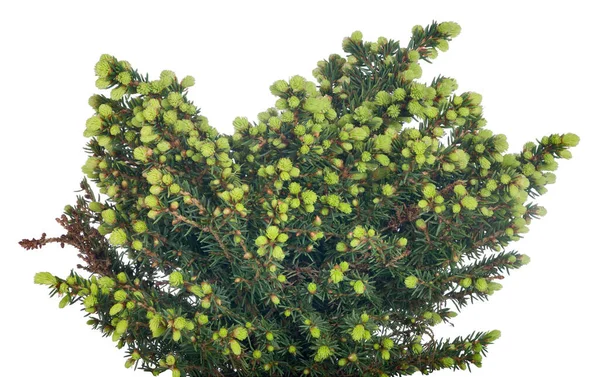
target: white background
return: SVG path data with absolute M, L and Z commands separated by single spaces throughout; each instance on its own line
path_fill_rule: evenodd
M 82 175 L 85 120 L 93 113 L 86 100 L 95 90 L 93 67 L 101 53 L 110 53 L 156 78 L 162 69 L 174 70 L 178 76 L 193 75 L 197 82 L 190 95 L 217 129 L 230 133 L 235 115 L 256 119 L 256 114 L 275 103 L 267 87 L 274 81 L 299 74 L 310 78 L 317 61 L 341 50 L 341 40 L 355 30 L 362 30 L 367 41 L 383 36 L 407 43 L 412 25 L 451 19 L 463 26 L 462 34 L 424 72 L 428 80 L 439 73 L 456 78 L 462 91 L 472 90 L 483 94 L 484 109 L 490 130 L 507 135 L 513 152 L 526 142 L 556 132 L 575 132 L 582 138 L 579 146 L 573 149 L 573 160 L 560 160 L 557 183 L 539 200 L 549 211 L 515 247 L 533 258 L 530 265 L 513 273 L 490 301 L 469 306 L 455 319 L 455 328 L 442 333 L 467 334 L 475 330 L 502 329 L 502 335 L 473 375 L 491 377 L 549 375 L 597 376 L 598 338 L 598 219 L 598 148 L 593 146 L 598 126 L 598 27 L 591 1 L 367 1 L 207 1 L 53 1 L 4 1 L 0 7 L 0 152 L 1 244 L 0 375 L 123 376 L 146 374 L 125 369 L 123 355 L 110 340 L 87 327 L 78 306 L 58 310 L 58 300 L 47 298 L 48 288 L 33 284 L 33 274 L 43 270 L 65 277 L 78 262 L 73 249 L 52 246 L 39 251 L 24 251 L 16 243 L 23 238 L 62 234 L 54 220 L 66 204 L 73 203 Z M 434 376 L 457 376 L 468 372 L 443 371 Z

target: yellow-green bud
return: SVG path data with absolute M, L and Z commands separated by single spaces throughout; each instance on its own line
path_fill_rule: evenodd
M 298 75 L 294 75 L 296 76 L 291 77 L 289 82 L 290 86 L 294 92 L 296 92 L 301 91 L 305 89 L 306 81 L 307 80 L 303 77 Z
M 127 241 L 127 235 L 124 229 L 118 228 L 111 233 L 109 240 L 110 244 L 114 245 L 115 246 L 119 246 L 124 245 Z
M 177 287 L 182 285 L 184 281 L 183 275 L 178 271 L 173 271 L 169 276 L 169 281 L 170 285 Z
M 269 226 L 266 230 L 265 235 L 266 233 L 267 238 L 271 240 L 275 240 L 279 234 L 279 228 L 276 226 Z
M 208 316 L 204 314 L 200 314 L 197 319 L 198 323 L 201 325 L 205 325 L 209 320 Z
M 351 333 L 352 339 L 356 341 L 360 341 L 364 339 L 364 334 L 366 330 L 365 331 L 364 325 L 360 324 L 357 324 L 353 329 Z
M 131 245 L 134 250 L 139 251 L 143 249 L 143 242 L 139 240 L 134 240 Z
M 248 335 L 247 329 L 243 327 L 236 327 L 232 332 L 233 337 L 234 337 L 239 340 L 242 341 L 246 339 Z
M 414 343 L 411 348 L 412 352 L 416 354 L 420 354 L 422 352 L 423 348 L 421 344 L 417 343 Z
M 158 198 L 154 195 L 149 195 L 144 198 L 144 203 L 147 207 L 151 208 L 155 208 L 159 206 L 159 202 Z
M 166 364 L 170 366 L 171 366 L 175 365 L 176 361 L 175 357 L 172 355 L 170 354 L 166 357 L 165 362 Z
M 485 335 L 483 339 L 485 342 L 490 343 L 496 340 L 501 337 L 501 331 L 499 330 L 492 330 Z
M 311 326 L 309 329 L 309 331 L 312 337 L 316 338 L 320 338 L 321 332 L 319 328 L 315 326 Z
M 356 127 L 349 131 L 349 137 L 354 140 L 361 141 L 366 139 L 369 135 L 369 133 L 365 128 L 361 127 Z
M 437 26 L 437 30 L 439 33 L 447 35 L 453 38 L 454 38 L 460 34 L 461 30 L 461 28 L 457 23 L 453 22 L 442 22 Z
M 192 87 L 195 83 L 195 81 L 194 77 L 187 75 L 189 76 L 185 76 L 181 81 L 181 86 L 184 88 Z
M 300 99 L 294 95 L 287 100 L 288 104 L 288 106 L 292 109 L 296 109 L 300 104 Z M 297 133 L 296 133 L 297 135 L 299 134 Z
M 275 305 L 279 305 L 280 303 L 280 298 L 277 296 L 273 294 L 271 294 L 270 297 L 271 302 Z
M 52 286 L 57 284 L 59 282 L 58 281 L 55 276 L 48 272 L 39 272 L 35 274 L 34 279 L 34 283 L 37 284 L 44 285 L 48 285 Z
M 135 233 L 144 233 L 148 229 L 146 224 L 144 221 L 140 220 L 137 220 L 133 222 L 133 226 L 132 227 Z
M 344 276 L 342 271 L 339 269 L 335 268 L 330 270 L 330 277 L 332 281 L 333 282 L 337 284 L 338 283 L 342 281 Z
M 241 347 L 239 343 L 235 340 L 230 340 L 229 345 L 234 355 L 240 355 L 241 353 Z
M 315 361 L 319 362 L 324 360 L 328 358 L 333 355 L 332 351 L 328 346 L 324 345 L 319 347 L 316 354 L 314 358 Z
M 339 177 L 337 173 L 333 172 L 327 172 L 324 177 L 324 180 L 326 184 L 330 185 L 334 185 L 338 183 L 339 181 Z
M 435 197 L 435 196 L 437 193 L 437 192 L 435 187 L 436 186 L 430 183 L 423 188 L 423 194 L 425 198 L 429 199 Z
M 151 194 L 155 195 L 159 195 L 163 190 L 164 189 L 160 186 L 154 185 L 155 186 L 151 186 L 149 190 Z
M 125 85 L 129 85 L 130 81 L 131 83 L 132 78 L 130 73 L 126 71 L 123 71 L 116 76 L 116 80 L 122 84 Z
M 288 91 L 289 87 L 287 83 L 283 80 L 278 80 L 272 84 L 270 88 L 270 90 L 273 95 L 280 96 L 284 94 Z
M 126 300 L 127 298 L 127 293 L 123 290 L 119 290 L 114 293 L 114 297 L 115 301 L 120 302 L 122 302 Z
M 477 290 L 481 292 L 486 292 L 488 288 L 488 283 L 486 279 L 482 278 L 478 278 L 475 282 L 475 284 L 474 285 Z
M 152 169 L 146 173 L 146 181 L 152 185 L 157 185 L 161 183 L 163 174 L 158 170 L 158 169 L 154 168 Z
M 388 350 L 393 348 L 394 344 L 393 340 L 389 338 L 384 338 L 382 341 L 382 345 L 385 349 L 389 349 Z
M 263 236 L 260 236 L 255 239 L 255 245 L 260 247 L 266 245 L 269 241 L 267 237 Z
M 202 282 L 201 284 L 201 288 L 204 294 L 207 295 L 211 294 L 213 292 L 212 288 L 210 284 L 206 282 Z
M 280 233 L 277 237 L 277 242 L 281 243 L 285 243 L 289 238 L 289 236 L 288 235 L 284 233 Z M 286 211 L 279 211 L 282 212 L 288 212 Z M 284 202 L 283 204 L 285 204 Z
M 489 294 L 493 294 L 494 292 L 502 289 L 503 288 L 502 284 L 494 282 L 489 282 L 488 285 L 488 292 Z
M 196 285 L 191 285 L 187 287 L 188 291 L 199 297 L 204 297 L 204 294 L 200 286 Z
M 445 357 L 441 359 L 441 363 L 445 366 L 443 367 L 449 367 L 453 366 L 455 362 L 453 358 L 449 357 Z
M 127 331 L 128 325 L 128 321 L 124 319 L 118 322 L 115 328 L 115 333 L 119 334 L 123 334 Z
M 568 150 L 563 150 L 558 152 L 560 158 L 568 159 L 572 158 L 572 153 Z
M 385 349 L 381 350 L 381 356 L 383 360 L 389 360 L 391 356 L 391 355 L 389 351 L 390 350 Z
M 272 256 L 275 260 L 280 261 L 284 259 L 285 258 L 285 254 L 283 250 L 280 246 L 276 245 L 278 246 L 274 246 L 272 252 Z
M 459 285 L 464 288 L 468 288 L 470 287 L 472 283 L 472 279 L 468 277 L 460 280 Z
M 98 61 L 94 67 L 96 76 L 103 78 L 107 77 L 112 71 L 111 65 L 110 65 L 109 61 L 106 60 L 101 58 L 102 59 Z
M 449 49 L 449 45 L 447 41 L 443 39 L 438 39 L 437 41 L 436 48 L 443 52 L 447 51 Z
M 103 211 L 102 210 L 101 214 L 104 222 L 110 225 L 112 225 L 116 223 L 116 212 L 112 209 L 107 209 Z
M 301 189 L 301 188 L 300 184 L 296 182 L 292 182 L 291 184 L 290 182 L 289 188 L 290 194 L 296 195 L 296 194 L 300 193 Z
M 405 278 L 404 283 L 407 288 L 412 289 L 416 288 L 417 285 L 419 280 L 418 279 L 416 276 L 412 275 Z
M 88 205 L 91 211 L 95 212 L 97 213 L 102 211 L 104 207 L 104 205 L 98 202 L 93 201 L 95 202 L 90 202 Z
M 467 209 L 472 210 L 476 209 L 478 205 L 478 203 L 476 199 L 474 197 L 470 196 L 466 196 L 461 199 L 461 205 Z
M 125 95 L 127 91 L 127 87 L 125 86 L 119 86 L 112 89 L 110 94 L 110 98 L 115 101 L 119 101 Z
M 64 296 L 59 303 L 59 308 L 63 308 L 68 304 L 70 303 L 70 297 L 68 294 Z M 93 301 L 96 301 L 94 296 L 88 296 L 88 298 L 91 297 Z M 86 305 L 86 307 L 91 307 L 96 304 L 95 303 L 95 302 L 91 305 Z M 85 305 L 85 300 L 84 303 Z
M 357 30 L 358 31 L 354 31 L 351 35 L 350 38 L 353 42 L 357 42 L 357 43 L 362 41 L 363 36 L 362 32 Z
M 181 187 L 178 184 L 174 183 L 169 186 L 169 193 L 174 195 L 179 193 L 181 191 Z
M 226 328 L 222 327 L 223 328 L 220 328 L 218 333 L 219 337 L 223 338 L 227 337 L 228 333 L 228 330 Z
M 353 287 L 355 292 L 360 295 L 365 293 L 366 288 L 364 282 L 361 280 L 357 280 L 356 282 L 355 280 Z
M 113 316 L 117 314 L 123 310 L 124 308 L 124 304 L 122 303 L 116 303 L 111 307 L 109 311 L 109 315 Z
M 578 145 L 580 138 L 575 134 L 571 133 L 567 133 L 567 134 L 562 135 L 561 139 L 563 144 L 568 147 L 573 147 Z
M 302 199 L 306 205 L 313 205 L 317 200 L 317 195 L 311 190 L 306 190 L 301 193 L 301 195 Z

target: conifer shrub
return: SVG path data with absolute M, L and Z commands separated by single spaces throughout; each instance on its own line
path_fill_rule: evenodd
M 158 374 L 169 370 L 173 376 L 396 376 L 444 369 L 464 369 L 480 365 L 489 345 L 501 335 L 499 331 L 476 332 L 454 339 L 437 339 L 433 326 L 449 322 L 457 314 L 452 310 L 489 297 L 503 286 L 499 283 L 509 271 L 527 264 L 530 258 L 506 247 L 527 232 L 530 221 L 545 214 L 544 208 L 531 202 L 555 181 L 556 159 L 572 157 L 569 151 L 579 140 L 575 134 L 553 134 L 526 144 L 520 152 L 508 153 L 507 136 L 489 131 L 483 114 L 480 93 L 457 92 L 457 81 L 440 75 L 429 84 L 420 82 L 422 62 L 431 62 L 461 30 L 454 22 L 433 23 L 426 27 L 415 26 L 407 47 L 383 37 L 367 43 L 357 31 L 343 41 L 346 58 L 333 53 L 313 71 L 317 84 L 297 75 L 271 84 L 276 106 L 258 114 L 258 121 L 236 117 L 233 136 L 217 132 L 187 96 L 195 79 L 166 70 L 154 81 L 113 56 L 103 54 L 95 67 L 98 89 L 110 89 L 110 95 L 96 94 L 88 100 L 95 113 L 87 120 L 84 135 L 89 138 L 81 197 L 57 219 L 67 232 L 62 236 L 21 241 L 22 246 L 30 250 L 54 242 L 75 247 L 84 263 L 63 279 L 45 271 L 35 274 L 35 283 L 47 285 L 63 306 L 80 303 L 91 327 L 112 338 L 127 354 L 125 365 Z M 87 180 L 94 182 L 102 195 L 94 193 Z

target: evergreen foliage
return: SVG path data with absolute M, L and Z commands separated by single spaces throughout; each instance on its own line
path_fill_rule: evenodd
M 511 270 L 528 263 L 529 258 L 505 247 L 523 236 L 531 220 L 545 214 L 545 209 L 528 200 L 544 193 L 555 179 L 556 159 L 572 157 L 568 149 L 580 140 L 573 134 L 554 134 L 525 145 L 520 153 L 507 153 L 507 138 L 485 128 L 480 93 L 458 93 L 455 79 L 439 76 L 429 84 L 419 82 L 422 61 L 431 62 L 461 30 L 454 22 L 433 23 L 426 27 L 415 26 L 407 48 L 383 37 L 367 43 L 357 31 L 343 41 L 346 58 L 334 54 L 317 64 L 314 74 L 318 85 L 299 76 L 277 81 L 269 88 L 276 97 L 275 107 L 258 114 L 258 123 L 235 117 L 233 135 L 220 134 L 187 97 L 195 79 L 189 76 L 179 80 L 173 72 L 164 70 L 156 81 L 140 74 L 127 62 L 104 54 L 95 67 L 98 89 L 111 89 L 109 95 L 96 94 L 89 99 L 95 114 L 87 120 L 84 135 L 90 139 L 83 171 L 104 196 L 96 196 L 85 179 L 81 185 L 83 194 L 58 219 L 68 232 L 62 236 L 21 241 L 26 249 L 38 248 L 52 241 L 77 247 L 88 275 L 74 270 L 64 279 L 43 271 L 35 275 L 35 283 L 49 285 L 52 294 L 62 296 L 60 307 L 80 302 L 90 324 L 127 351 L 126 364 L 157 374 L 170 369 L 172 376 L 391 376 L 480 366 L 489 345 L 500 336 L 500 331 L 478 332 L 454 339 L 436 339 L 432 327 L 457 315 L 451 310 L 488 297 L 503 286 L 498 282 Z

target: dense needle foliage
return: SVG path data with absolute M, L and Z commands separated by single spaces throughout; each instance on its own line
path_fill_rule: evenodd
M 333 54 L 313 71 L 317 84 L 298 76 L 276 82 L 269 88 L 276 97 L 275 107 L 258 114 L 258 122 L 235 118 L 233 135 L 220 134 L 186 96 L 195 79 L 164 70 L 156 81 L 140 74 L 127 62 L 104 54 L 95 67 L 98 89 L 111 88 L 110 95 L 93 95 L 89 102 L 95 112 L 85 125 L 89 157 L 82 170 L 104 195 L 96 196 L 84 179 L 80 198 L 57 220 L 68 230 L 64 236 L 21 241 L 29 249 L 53 242 L 75 246 L 84 262 L 65 279 L 44 271 L 36 274 L 34 282 L 51 286 L 51 294 L 62 296 L 60 307 L 80 302 L 90 324 L 127 351 L 127 364 L 158 374 L 169 369 L 173 376 L 390 376 L 480 366 L 489 344 L 499 337 L 500 331 L 478 332 L 454 339 L 435 339 L 433 327 L 457 315 L 452 310 L 495 293 L 506 273 L 527 263 L 529 258 L 505 247 L 522 236 L 531 220 L 544 214 L 545 209 L 527 200 L 545 192 L 545 185 L 555 181 L 556 158 L 570 158 L 569 148 L 579 143 L 576 134 L 554 134 L 526 144 L 519 153 L 507 153 L 507 137 L 488 130 L 482 114 L 481 95 L 471 92 L 458 93 L 455 79 L 440 76 L 428 84 L 420 82 L 422 61 L 431 62 L 461 30 L 454 22 L 433 23 L 426 27 L 414 26 L 407 48 L 383 37 L 367 43 L 358 31 L 342 41 L 346 57 Z

